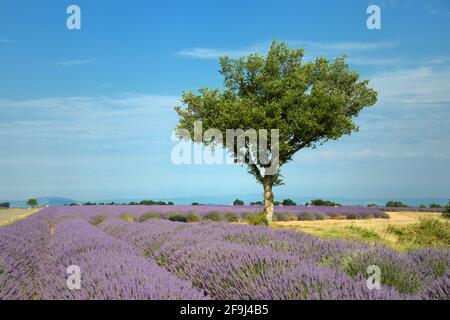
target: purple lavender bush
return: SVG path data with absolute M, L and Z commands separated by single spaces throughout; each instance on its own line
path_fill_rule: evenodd
M 32 216 L 0 229 L 0 299 L 269 299 L 449 299 L 450 251 L 444 248 L 438 249 L 431 248 L 405 253 L 399 253 L 382 246 L 371 246 L 367 244 L 334 240 L 323 240 L 303 232 L 224 222 L 205 221 L 197 223 L 176 222 L 157 218 L 167 216 L 174 210 L 172 206 L 163 213 L 145 206 L 90 206 L 86 207 L 49 207 Z M 68 265 L 78 265 L 81 269 L 81 290 L 68 290 L 66 282 Z M 366 283 L 368 265 L 379 265 L 381 272 L 381 290 L 369 290 Z M 238 206 L 235 212 L 228 208 L 218 212 L 224 215 L 232 213 L 240 217 L 246 212 Z M 342 216 L 344 211 L 334 209 L 327 214 Z M 204 208 L 197 213 L 201 217 L 213 212 Z M 175 209 L 185 217 L 190 217 L 188 210 Z M 280 216 L 292 217 L 291 207 Z M 308 214 L 322 211 L 309 210 Z M 124 219 L 128 214 L 134 219 Z
M 0 299 L 205 299 L 204 293 L 192 288 L 191 282 L 181 280 L 160 267 L 153 261 L 145 258 L 125 242 L 107 235 L 86 221 L 75 218 L 52 219 L 52 211 L 46 209 L 41 213 L 0 230 L 0 238 L 1 248 L 0 263 L 2 267 L 0 275 Z M 81 267 L 81 290 L 69 290 L 67 284 L 67 266 L 76 265 Z
M 156 265 L 153 261 L 146 259 L 126 243 L 106 235 L 83 220 L 74 219 L 60 223 L 55 230 L 55 234 L 50 243 L 51 250 L 46 258 L 46 262 L 42 268 L 40 276 L 42 283 L 41 298 L 46 299 L 158 299 L 201 299 L 205 296 L 192 288 L 190 281 L 181 281 L 165 270 Z M 83 276 L 81 290 L 67 290 L 65 271 L 68 265 L 79 265 Z
M 0 299 L 34 299 L 38 294 L 37 284 L 35 280 L 41 262 L 45 259 L 46 245 L 50 237 L 50 226 L 44 221 L 40 219 L 36 215 L 22 220 L 10 225 L 0 228 Z
M 442 274 L 421 274 L 422 265 L 413 261 L 411 256 L 397 253 L 387 248 L 339 241 L 324 241 L 303 233 L 242 225 L 233 225 L 221 223 L 205 223 L 193 225 L 180 224 L 170 225 L 163 221 L 152 221 L 144 225 L 136 224 L 127 227 L 123 222 L 112 220 L 102 226 L 107 233 L 115 235 L 124 240 L 128 239 L 147 256 L 154 258 L 159 264 L 184 279 L 192 279 L 194 286 L 202 289 L 214 299 L 253 299 L 266 297 L 260 292 L 261 288 L 269 288 L 273 299 L 283 299 L 288 297 L 294 299 L 311 299 L 338 296 L 348 299 L 371 299 L 376 296 L 381 299 L 417 298 L 423 292 L 428 290 L 427 285 L 436 282 L 446 282 Z M 293 290 L 288 296 L 281 294 L 286 291 L 285 284 L 281 285 L 285 273 L 295 272 L 291 270 L 304 270 L 304 264 L 312 265 L 311 271 L 325 269 L 330 274 L 339 274 L 341 279 L 360 284 L 344 292 L 340 291 L 332 293 L 320 288 L 320 294 L 306 287 Z M 373 264 L 379 265 L 382 271 L 382 279 L 383 289 L 376 294 L 365 287 L 362 280 L 366 275 L 366 267 Z M 429 253 L 422 254 L 421 260 L 433 255 L 433 259 L 445 270 L 449 269 L 449 255 L 438 255 L 431 248 Z M 336 280 L 323 280 L 327 283 L 337 283 Z M 272 282 L 280 285 L 277 289 Z M 312 293 L 304 296 L 305 291 Z M 337 288 L 345 288 L 342 284 Z
M 101 205 L 97 206 L 84 206 L 62 207 L 57 209 L 67 215 L 79 216 L 85 219 L 93 219 L 100 216 L 117 217 L 131 215 L 139 219 L 145 219 L 146 216 L 154 216 L 158 214 L 160 218 L 167 219 L 175 213 L 185 215 L 194 212 L 199 214 L 202 219 L 211 220 L 227 220 L 225 215 L 230 214 L 238 216 L 240 220 L 244 220 L 248 214 L 262 212 L 263 207 L 256 205 L 249 206 L 243 205 L 230 206 L 222 205 L 201 205 L 197 206 L 181 205 L 166 206 L 162 205 L 153 205 L 149 206 L 141 205 L 128 205 L 124 206 L 116 205 Z M 309 213 L 317 219 L 323 219 L 339 215 L 347 218 L 356 214 L 360 218 L 381 218 L 386 217 L 385 213 L 380 209 L 355 206 L 342 206 L 338 207 L 318 206 L 275 206 L 275 214 L 287 215 L 291 217 L 299 214 Z

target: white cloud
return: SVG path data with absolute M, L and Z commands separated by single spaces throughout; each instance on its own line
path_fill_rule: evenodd
M 58 97 L 24 100 L 0 100 L 0 146 L 18 144 L 51 145 L 55 143 L 91 143 L 101 146 L 101 142 L 110 141 L 114 147 L 121 145 L 127 147 L 151 143 L 160 143 L 159 139 L 166 133 L 167 137 L 163 138 L 170 142 L 170 132 L 166 132 L 174 124 L 170 121 L 176 116 L 173 109 L 179 102 L 179 98 L 172 96 L 147 95 L 139 94 L 127 94 L 113 97 Z
M 90 197 L 97 192 L 123 194 L 124 190 L 132 190 L 139 193 L 147 187 L 149 180 L 155 189 L 160 189 L 155 177 L 159 174 L 159 181 L 165 181 L 161 173 L 165 167 L 170 166 L 170 149 L 173 143 L 170 139 L 170 135 L 176 123 L 176 114 L 173 107 L 179 103 L 179 97 L 158 95 L 132 94 L 122 94 L 114 96 L 55 97 L 23 100 L 0 100 L 0 175 L 1 179 L 0 194 L 19 194 L 24 192 L 50 194 L 69 192 Z
M 353 65 L 365 66 L 382 67 L 396 67 L 405 64 L 405 61 L 401 59 L 397 58 L 387 58 L 383 59 L 383 58 L 361 57 L 350 57 L 348 60 L 349 63 Z
M 358 51 L 370 51 L 377 50 L 395 48 L 399 43 L 394 41 L 380 42 L 360 42 L 354 41 L 332 42 L 323 42 L 301 41 L 296 40 L 292 41 L 285 41 L 292 46 L 299 47 L 299 48 L 303 47 L 315 55 L 339 54 Z M 265 42 L 254 45 L 235 49 L 225 48 L 192 48 L 179 51 L 179 55 L 197 59 L 217 59 L 222 56 L 236 57 L 245 56 L 253 53 L 264 54 L 270 46 L 270 42 Z
M 14 41 L 9 39 L 1 38 L 0 39 L 0 43 L 14 43 Z
M 379 90 L 379 99 L 380 103 L 389 104 L 393 106 L 435 106 L 450 105 L 450 66 L 419 66 L 419 67 L 383 73 L 371 77 L 370 85 Z
M 209 48 L 199 48 L 183 49 L 177 54 L 191 58 L 198 59 L 217 59 L 222 56 L 235 57 L 245 56 L 253 53 L 257 53 L 262 54 L 266 48 L 262 46 L 250 46 L 252 47 L 247 47 L 239 49 L 231 49 Z
M 339 42 L 307 42 L 309 41 L 301 42 L 294 41 L 291 43 L 295 43 L 300 46 L 304 46 L 308 48 L 329 51 L 368 51 L 384 49 L 389 49 L 397 47 L 400 43 L 396 41 L 378 42 L 359 42 L 355 41 Z
M 85 59 L 83 60 L 76 60 L 58 61 L 53 63 L 54 66 L 68 67 L 80 65 L 86 64 L 90 64 L 95 62 L 95 59 Z

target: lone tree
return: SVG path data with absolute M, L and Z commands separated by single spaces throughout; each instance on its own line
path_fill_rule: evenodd
M 202 133 L 205 129 L 214 128 L 224 133 L 228 129 L 256 130 L 260 141 L 260 129 L 278 129 L 279 134 L 278 153 L 278 165 L 275 173 L 266 174 L 269 166 L 266 161 L 247 162 L 248 170 L 263 186 L 264 212 L 268 221 L 272 220 L 274 201 L 273 186 L 283 184 L 280 167 L 293 159 L 294 153 L 305 148 L 313 148 L 329 140 L 336 140 L 342 136 L 350 134 L 359 129 L 353 120 L 364 107 L 374 105 L 377 100 L 377 92 L 368 87 L 368 80 L 360 80 L 358 72 L 350 71 L 344 55 L 331 61 L 324 56 L 310 62 L 303 61 L 304 50 L 288 48 L 285 43 L 274 41 L 266 57 L 256 54 L 234 59 L 225 56 L 220 58 L 220 72 L 224 78 L 224 90 L 203 88 L 196 94 L 190 91 L 184 92 L 182 98 L 183 105 L 175 108 L 180 118 L 176 130 L 187 130 L 192 138 L 194 134 L 194 122 L 202 121 Z M 237 148 L 221 141 L 203 141 L 205 145 L 222 144 L 236 163 L 243 159 Z M 272 158 L 272 146 L 268 144 L 265 157 Z M 246 146 L 250 151 L 254 147 L 246 139 Z
M 33 208 L 37 206 L 38 205 L 38 201 L 36 199 L 32 198 L 33 199 L 29 199 L 27 202 L 27 204 L 28 206 Z

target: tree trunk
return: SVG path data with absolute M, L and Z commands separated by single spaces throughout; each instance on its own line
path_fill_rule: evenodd
M 274 207 L 274 195 L 272 189 L 272 182 L 267 179 L 264 179 L 263 185 L 264 189 L 264 194 L 263 192 L 264 200 L 264 213 L 269 223 L 272 222 L 273 213 Z

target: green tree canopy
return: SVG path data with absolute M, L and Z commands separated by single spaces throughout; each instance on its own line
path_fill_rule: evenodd
M 385 206 L 387 207 L 391 207 L 395 208 L 396 207 L 400 208 L 404 208 L 408 207 L 408 205 L 403 203 L 400 201 L 394 201 L 390 200 L 392 201 L 388 201 Z
M 307 202 L 307 205 L 320 206 L 343 206 L 340 204 L 332 201 L 319 199 L 313 199 L 315 200 L 310 200 L 312 201 L 308 204 Z
M 286 44 L 274 41 L 266 56 L 255 54 L 235 59 L 224 57 L 220 58 L 220 72 L 224 78 L 224 89 L 199 88 L 198 93 L 187 91 L 183 93 L 182 102 L 185 106 L 177 106 L 176 110 L 180 118 L 177 128 L 187 130 L 194 136 L 194 122 L 202 121 L 203 130 L 214 128 L 224 133 L 229 129 L 256 130 L 260 139 L 259 129 L 269 130 L 268 141 L 271 141 L 271 129 L 279 129 L 279 138 L 278 149 L 279 159 L 276 174 L 267 174 L 267 169 L 270 165 L 258 159 L 256 163 L 247 162 L 249 171 L 264 188 L 264 198 L 265 212 L 270 222 L 272 217 L 274 200 L 272 186 L 283 184 L 280 167 L 293 159 L 294 154 L 304 148 L 311 148 L 330 140 L 335 140 L 344 135 L 350 134 L 358 129 L 353 120 L 365 106 L 374 105 L 377 99 L 377 92 L 368 87 L 368 80 L 360 80 L 358 72 L 349 70 L 345 55 L 331 61 L 323 56 L 313 61 L 304 62 L 304 49 L 288 48 Z M 210 141 L 213 145 L 217 143 L 225 146 L 236 162 L 240 160 L 239 152 L 233 147 L 226 146 L 223 141 Z M 273 146 L 268 144 L 266 159 L 271 159 Z M 246 144 L 250 151 L 256 146 Z
M 282 202 L 283 205 L 286 206 L 294 206 L 297 204 L 291 199 L 284 199 Z
M 34 208 L 34 207 L 38 206 L 38 202 L 37 199 L 31 198 L 33 199 L 29 199 L 27 202 L 27 205 L 30 207 Z

